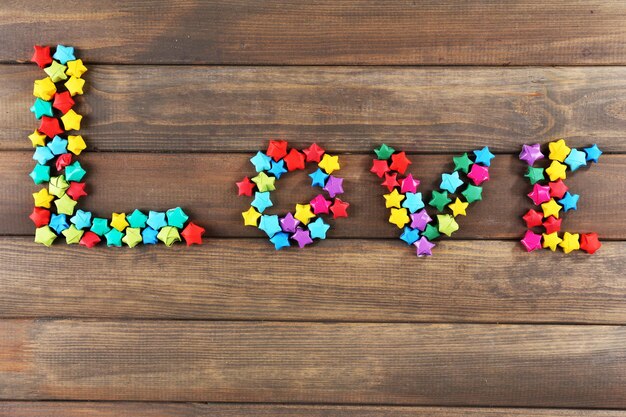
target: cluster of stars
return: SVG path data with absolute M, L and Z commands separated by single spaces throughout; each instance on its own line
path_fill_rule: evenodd
M 455 218 L 460 215 L 465 216 L 469 204 L 482 199 L 482 184 L 489 179 L 489 167 L 494 156 L 487 147 L 473 151 L 471 158 L 467 153 L 453 158 L 454 164 L 454 172 L 442 174 L 439 190 L 434 190 L 427 204 L 423 200 L 422 192 L 416 192 L 420 182 L 410 174 L 405 174 L 411 162 L 407 157 L 405 152 L 399 152 L 383 143 L 375 152 L 376 156 L 370 171 L 385 180 L 381 184 L 388 189 L 389 193 L 384 195 L 386 209 L 390 209 L 389 222 L 403 230 L 399 238 L 408 244 L 416 247 L 417 256 L 431 256 L 434 245 L 433 241 L 442 235 L 450 236 L 460 228 Z M 433 218 L 427 211 L 426 205 L 437 211 Z M 466 185 L 463 176 L 469 180 Z
M 539 206 L 542 210 L 531 209 L 522 217 L 528 229 L 521 242 L 528 252 L 544 248 L 555 251 L 560 247 L 566 254 L 579 249 L 592 254 L 600 248 L 601 244 L 596 233 L 586 233 L 582 234 L 565 232 L 560 236 L 562 213 L 577 209 L 579 195 L 570 193 L 569 188 L 565 185 L 566 173 L 568 169 L 573 172 L 593 161 L 597 163 L 602 152 L 596 145 L 580 150 L 568 147 L 564 139 L 548 143 L 549 151 L 548 158 L 550 165 L 546 168 L 534 167 L 535 162 L 546 157 L 540 150 L 540 144 L 523 145 L 519 158 L 529 165 L 526 175 L 533 189 L 528 195 L 535 206 Z M 545 233 L 535 233 L 532 228 L 543 228 Z
M 294 148 L 288 148 L 288 142 L 281 140 L 271 140 L 265 153 L 260 151 L 250 160 L 257 174 L 251 178 L 246 177 L 236 184 L 238 188 L 238 195 L 253 197 L 250 208 L 242 213 L 245 226 L 257 227 L 265 233 L 276 250 L 291 246 L 291 241 L 295 241 L 300 248 L 313 243 L 315 239 L 325 239 L 330 226 L 319 216 L 332 214 L 333 218 L 347 217 L 348 204 L 336 196 L 343 194 L 343 179 L 332 174 L 340 169 L 339 157 L 328 154 L 315 143 L 301 151 Z M 309 175 L 312 187 L 319 187 L 329 196 L 320 193 L 306 204 L 296 204 L 295 211 L 282 216 L 266 214 L 265 210 L 274 205 L 269 194 L 275 190 L 277 180 L 287 172 L 305 169 L 306 163 L 316 163 L 318 168 Z
M 35 242 L 50 246 L 61 234 L 68 244 L 79 244 L 90 248 L 105 240 L 107 245 L 120 247 L 123 243 L 132 248 L 140 243 L 155 244 L 160 240 L 169 247 L 183 237 L 188 245 L 201 243 L 204 229 L 188 221 L 188 217 L 180 207 L 161 212 L 150 211 L 147 215 L 137 209 L 129 215 L 114 212 L 110 221 L 104 218 L 94 217 L 91 212 L 81 210 L 76 207 L 80 198 L 87 195 L 84 179 L 86 172 L 78 161 L 73 161 L 86 147 L 85 141 L 77 132 L 81 126 L 82 116 L 73 109 L 76 96 L 82 95 L 85 82 L 82 76 L 87 70 L 81 59 L 75 57 L 73 47 L 58 45 L 52 56 L 50 46 L 36 46 L 32 60 L 46 73 L 47 77 L 35 81 L 33 92 L 35 100 L 30 110 L 40 122 L 40 126 L 29 137 L 35 150 L 33 157 L 36 164 L 30 175 L 35 185 L 48 184 L 33 194 L 34 208 L 30 216 L 36 227 Z

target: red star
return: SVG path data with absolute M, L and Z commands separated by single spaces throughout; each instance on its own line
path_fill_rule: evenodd
M 80 197 L 88 195 L 87 194 L 85 190 L 85 183 L 83 182 L 77 182 L 71 181 L 70 184 L 69 188 L 66 190 L 66 194 L 70 196 L 73 200 L 77 201 Z
M 547 220 L 543 222 L 543 226 L 546 230 L 546 234 L 549 234 L 560 231 L 561 227 L 562 219 L 557 219 L 553 216 L 549 216 Z
M 333 204 L 330 208 L 330 209 L 333 214 L 333 218 L 346 217 L 348 217 L 347 210 L 350 204 L 346 202 L 344 202 L 338 198 L 335 198 Z
M 305 158 L 303 154 L 292 148 L 288 154 L 288 155 L 283 158 L 287 166 L 287 171 L 292 171 L 298 169 L 305 169 Z
M 86 247 L 91 248 L 98 244 L 101 240 L 101 239 L 98 235 L 93 232 L 89 231 L 88 231 L 84 233 L 79 242 L 79 244 Z
M 402 174 L 404 174 L 406 170 L 411 163 L 411 161 L 406 157 L 406 153 L 404 151 L 402 152 L 391 155 L 392 163 L 390 167 L 393 170 L 395 170 Z
M 590 254 L 594 253 L 602 246 L 598 238 L 597 233 L 585 233 L 580 235 L 580 248 Z
M 397 180 L 397 174 L 395 173 L 391 174 L 387 173 L 385 173 L 385 179 L 383 183 L 380 185 L 386 186 L 391 193 L 396 186 L 400 186 Z
M 307 148 L 303 150 L 303 151 L 306 156 L 306 161 L 309 162 L 320 162 L 321 158 L 324 154 L 325 152 L 326 151 L 315 143 L 314 143 Z
M 52 138 L 57 135 L 63 133 L 63 131 L 60 126 L 58 119 L 51 117 L 46 116 L 42 116 L 41 122 L 40 126 L 38 130 L 43 133 L 47 135 L 48 137 Z
M 34 53 L 31 59 L 31 61 L 36 63 L 40 68 L 43 68 L 49 64 L 53 62 L 50 53 L 50 46 L 44 46 L 34 45 Z
M 56 167 L 57 171 L 60 171 L 67 166 L 72 163 L 72 156 L 70 153 L 67 153 L 59 155 L 56 161 Z
M 50 220 L 51 214 L 49 210 L 44 208 L 38 207 L 34 207 L 33 211 L 29 217 L 33 222 L 37 228 L 41 227 L 48 224 Z
M 68 112 L 72 108 L 75 103 L 71 95 L 68 91 L 66 91 L 59 93 L 57 92 L 54 97 L 54 100 L 52 106 L 60 111 L 64 114 Z
M 387 160 L 381 160 L 375 159 L 374 158 L 372 168 L 369 170 L 374 173 L 380 178 L 382 178 L 384 174 L 390 171 Z
M 244 177 L 244 178 L 241 182 L 237 182 L 236 184 L 238 188 L 238 195 L 240 196 L 244 195 L 245 196 L 252 196 L 252 192 L 255 186 L 255 184 L 250 181 L 248 177 Z
M 287 155 L 287 148 L 288 144 L 287 141 L 279 140 L 270 140 L 269 143 L 266 154 L 271 157 L 276 161 L 278 161 Z
M 550 190 L 550 197 L 563 198 L 564 194 L 567 192 L 568 188 L 564 183 L 562 179 L 558 179 L 557 181 L 548 183 Z
M 193 244 L 198 244 L 198 245 L 202 244 L 202 236 L 205 232 L 205 229 L 197 225 L 192 222 L 190 222 L 181 233 L 186 242 L 187 246 L 191 246 Z
M 531 228 L 537 226 L 541 226 L 542 224 L 543 218 L 543 214 L 533 209 L 530 209 L 523 217 L 524 221 L 525 221 L 528 228 Z

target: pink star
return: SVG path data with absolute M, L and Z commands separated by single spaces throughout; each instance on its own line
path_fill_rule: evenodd
M 418 191 L 417 190 L 418 185 L 419 187 L 420 181 L 413 178 L 412 174 L 408 174 L 405 178 L 401 180 L 401 193 L 404 193 L 403 194 L 407 192 L 415 193 Z
M 527 196 L 533 201 L 535 205 L 539 205 L 550 200 L 550 186 L 543 186 L 537 183 L 533 185 L 533 190 Z
M 473 164 L 468 176 L 477 186 L 490 179 L 489 172 L 488 168 L 478 164 Z
M 315 214 L 319 214 L 322 213 L 327 214 L 329 213 L 329 209 L 332 203 L 331 201 L 325 199 L 323 195 L 319 194 L 311 200 L 310 204 Z
M 527 252 L 531 252 L 535 250 L 541 249 L 541 235 L 535 233 L 530 230 L 527 230 L 522 240 L 521 241 L 522 245 L 526 248 Z

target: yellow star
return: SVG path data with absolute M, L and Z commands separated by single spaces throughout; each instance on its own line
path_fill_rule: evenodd
M 340 165 L 338 161 L 338 156 L 332 156 L 328 154 L 324 154 L 323 158 L 322 159 L 318 164 L 318 166 L 324 170 L 327 174 L 330 174 L 336 170 L 340 170 Z
M 83 79 L 75 77 L 76 76 L 71 76 L 69 80 L 65 83 L 65 86 L 72 96 L 76 95 L 77 94 L 82 95 L 83 93 L 83 87 L 85 82 Z
M 53 82 L 57 82 L 68 79 L 66 74 L 65 71 L 67 67 L 63 65 L 56 61 L 53 61 L 51 65 L 45 68 L 44 71 L 46 72 Z
M 442 215 L 437 215 L 438 221 L 438 231 L 448 236 L 451 236 L 451 234 L 459 229 L 458 223 L 455 221 L 454 217 L 448 214 Z
M 251 181 L 255 183 L 257 187 L 260 192 L 273 191 L 275 190 L 275 183 L 276 177 L 266 175 L 265 172 L 260 172 L 259 174 L 251 178 Z
M 51 204 L 55 197 L 49 193 L 46 188 L 42 188 L 39 192 L 33 193 L 34 203 L 35 207 L 39 207 L 50 208 Z
M 571 150 L 566 144 L 566 142 L 562 139 L 557 140 L 557 141 L 549 143 L 549 159 L 557 161 L 564 162 L 565 158 L 568 156 Z
M 309 223 L 311 219 L 317 216 L 312 212 L 310 204 L 301 205 L 296 203 L 296 208 L 295 212 L 294 217 L 305 225 Z
M 131 248 L 135 247 L 137 245 L 143 241 L 140 228 L 135 228 L 129 227 L 127 228 L 126 229 L 126 233 L 122 240 L 125 243 Z
M 50 247 L 57 236 L 50 228 L 47 224 L 44 226 L 36 229 L 35 234 L 35 242 L 42 244 L 48 247 Z
M 454 203 L 448 205 L 448 206 L 453 212 L 454 217 L 461 215 L 466 216 L 466 209 L 469 205 L 469 203 L 465 202 L 463 202 L 457 197 Z
M 399 228 L 403 228 L 405 224 L 407 224 L 410 220 L 409 216 L 406 208 L 391 208 L 391 214 L 389 218 L 389 222 L 396 225 Z
M 42 99 L 42 100 L 49 101 L 52 99 L 57 90 L 55 85 L 53 81 L 48 77 L 38 80 L 36 80 L 34 84 L 33 95 Z
M 71 198 L 65 193 L 62 197 L 54 201 L 57 208 L 57 213 L 61 214 L 72 215 L 74 214 L 74 210 L 77 202 Z
M 80 155 L 80 154 L 86 147 L 85 141 L 84 140 L 81 135 L 68 135 L 67 139 L 68 141 L 67 149 L 76 155 Z
M 558 219 L 559 217 L 559 213 L 562 207 L 562 206 L 557 203 L 554 199 L 550 199 L 548 202 L 541 204 L 542 210 L 543 210 L 544 218 L 548 218 L 551 215 Z
M 82 60 L 80 59 L 76 59 L 78 60 L 69 61 L 65 64 L 67 64 L 67 69 L 66 74 L 72 76 L 79 78 L 87 71 L 87 69 L 83 64 Z
M 110 223 L 111 226 L 121 232 L 124 231 L 125 228 L 129 226 L 129 224 L 126 219 L 126 214 L 124 213 L 112 213 L 112 219 Z
M 74 224 L 73 224 L 68 228 L 66 229 L 61 232 L 66 238 L 66 243 L 69 244 L 78 244 L 84 233 L 84 231 L 76 228 Z
M 566 254 L 571 252 L 575 250 L 580 250 L 579 238 L 579 234 L 570 234 L 569 232 L 565 232 L 562 241 L 559 245 L 563 250 Z
M 80 124 L 83 116 L 77 113 L 71 108 L 67 113 L 62 116 L 61 117 L 64 127 L 66 131 L 73 130 L 80 130 Z
M 35 130 L 32 134 L 28 136 L 32 143 L 33 148 L 34 147 L 39 146 L 45 146 L 45 140 L 47 136 L 46 135 L 41 133 L 37 130 Z
M 554 233 L 547 234 L 543 234 L 543 245 L 542 243 L 543 248 L 549 248 L 553 251 L 556 251 L 557 246 L 562 242 L 562 239 L 559 237 L 557 232 L 552 232 Z
M 551 181 L 555 181 L 559 179 L 566 179 L 566 165 L 563 164 L 557 161 L 553 161 L 549 167 L 544 170 L 548 175 Z
M 258 220 L 261 216 L 261 214 L 252 207 L 251 207 L 246 211 L 242 212 L 242 215 L 244 219 L 244 225 L 247 226 L 252 226 L 257 227 L 258 223 Z
M 394 187 L 394 189 L 391 193 L 387 194 L 384 195 L 386 208 L 396 207 L 397 208 L 401 208 L 401 204 L 402 200 L 406 197 L 402 194 L 400 194 Z

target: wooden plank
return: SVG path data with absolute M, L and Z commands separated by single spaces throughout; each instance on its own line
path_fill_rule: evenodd
M 120 250 L 101 248 L 92 250 L 63 246 L 52 249 L 36 246 L 24 238 L 1 238 L 0 243 L 0 317 L 71 317 L 319 321 L 541 323 L 626 323 L 626 277 L 623 272 L 623 255 L 626 250 L 626 242 L 609 242 L 594 256 L 578 253 L 566 256 L 545 251 L 528 255 L 514 242 L 488 241 L 445 241 L 440 243 L 435 256 L 429 259 L 415 259 L 415 252 L 398 241 L 329 240 L 304 252 L 293 250 L 277 252 L 263 240 L 213 239 L 200 247 L 155 247 Z
M 241 212 L 248 209 L 252 198 L 237 196 L 235 182 L 255 172 L 248 159 L 254 154 L 178 154 L 92 153 L 79 157 L 90 174 L 86 177 L 92 195 L 84 199 L 84 208 L 106 216 L 112 212 L 131 211 L 135 208 L 161 210 L 180 205 L 188 211 L 194 220 L 207 227 L 208 235 L 224 237 L 265 237 L 259 229 L 243 226 Z M 454 238 L 518 239 L 526 231 L 521 217 L 533 205 L 526 195 L 532 188 L 523 176 L 524 163 L 509 155 L 500 155 L 493 161 L 490 173 L 492 180 L 485 185 L 484 200 L 471 206 L 466 217 L 457 219 L 461 227 Z M 597 231 L 604 239 L 626 239 L 626 193 L 620 193 L 618 185 L 626 183 L 626 155 L 604 155 L 599 164 L 576 172 L 566 181 L 573 192 L 581 195 L 577 211 L 566 213 L 563 229 L 575 231 Z M 329 236 L 357 238 L 396 238 L 399 234 L 397 227 L 387 222 L 389 211 L 384 206 L 383 194 L 387 192 L 375 175 L 369 172 L 372 157 L 368 155 L 343 155 L 340 159 L 343 168 L 336 174 L 345 178 L 345 200 L 351 203 L 349 218 L 337 220 Z M 0 157 L 0 175 L 4 184 L 0 191 L 0 234 L 29 235 L 34 234 L 34 228 L 28 216 L 32 210 L 32 193 L 39 189 L 28 176 L 33 164 L 30 152 L 1 152 Z M 307 202 L 321 190 L 309 187 L 310 180 L 304 171 L 282 177 L 271 197 L 275 204 L 267 213 L 285 213 L 299 203 Z M 430 190 L 439 185 L 442 172 L 453 170 L 452 155 L 413 155 L 413 173 L 422 180 L 421 190 L 426 200 L 430 199 Z
M 626 411 L 612 410 L 540 409 L 448 407 L 369 406 L 328 405 L 250 404 L 206 403 L 159 403 L 137 402 L 27 402 L 9 401 L 0 403 L 0 417 L 138 417 L 240 417 L 247 416 L 264 417 L 268 416 L 283 417 L 384 417 L 392 415 L 398 417 L 585 417 L 626 417 Z
M 521 144 L 565 137 L 575 146 L 596 142 L 607 152 L 626 152 L 626 67 L 526 68 L 437 68 L 307 67 L 229 67 L 91 66 L 86 76 L 89 88 L 77 110 L 87 116 L 83 129 L 92 149 L 112 151 L 206 151 L 229 152 L 253 151 L 266 146 L 268 138 L 281 137 L 301 146 L 317 141 L 333 151 L 350 152 L 368 152 L 382 141 L 391 141 L 400 147 L 426 153 L 456 152 L 488 145 L 496 152 L 519 152 Z M 0 149 L 28 149 L 30 143 L 26 137 L 38 124 L 28 109 L 32 104 L 32 82 L 43 74 L 35 65 L 26 66 L 0 65 L 0 77 L 3 81 L 0 106 L 7 111 L 0 112 Z
M 557 407 L 626 408 L 626 326 L 566 326 L 474 325 L 239 322 L 139 321 L 22 321 L 0 322 L 0 346 L 4 363 L 0 370 L 0 399 L 18 399 L 183 401 L 374 404 Z
M 157 1 L 141 0 L 103 7 L 98 0 L 84 0 L 69 9 L 60 1 L 39 2 L 30 0 L 7 3 L 0 11 L 0 37 L 6 41 L 0 51 L 0 61 L 27 60 L 33 44 L 48 40 L 79 46 L 90 62 L 130 63 L 223 64 L 323 64 L 493 65 L 626 64 L 626 7 L 623 1 L 511 0 L 495 2 L 485 0 L 468 2 L 458 0 L 410 2 L 402 0 L 379 2 L 368 0 L 315 0 L 305 3 L 292 0 L 257 1 L 239 0 L 189 1 L 185 0 Z

